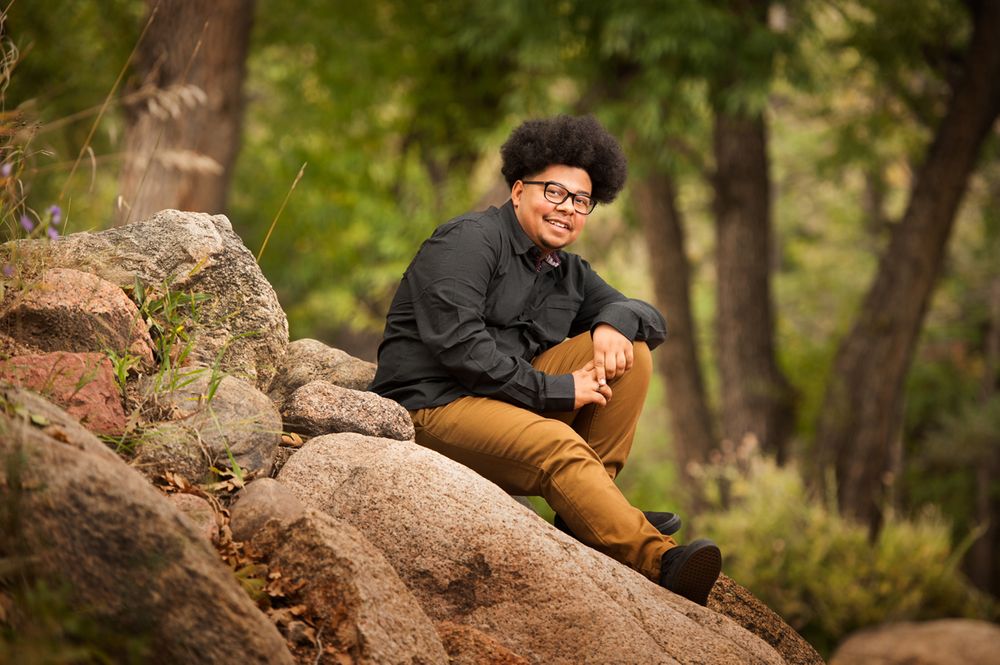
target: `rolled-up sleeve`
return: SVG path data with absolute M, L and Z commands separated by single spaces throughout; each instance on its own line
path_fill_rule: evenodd
M 484 311 L 490 279 L 500 260 L 496 243 L 483 242 L 481 226 L 458 224 L 425 242 L 406 275 L 413 297 L 414 318 L 421 341 L 457 382 L 474 395 L 496 398 L 536 410 L 572 410 L 574 400 L 573 375 L 548 375 L 537 370 L 525 359 L 501 353 L 486 327 Z

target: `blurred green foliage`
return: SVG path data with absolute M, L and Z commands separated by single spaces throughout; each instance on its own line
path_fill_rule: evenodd
M 736 450 L 731 449 L 718 463 L 703 470 L 711 501 L 710 509 L 697 517 L 698 532 L 724 544 L 724 571 L 749 589 L 827 656 L 840 639 L 862 627 L 887 622 L 960 616 L 994 620 L 1000 617 L 996 603 L 972 588 L 959 570 L 960 560 L 970 541 L 969 533 L 958 547 L 952 543 L 949 521 L 931 507 L 909 518 L 891 514 L 873 543 L 866 527 L 838 516 L 834 500 L 821 501 L 809 495 L 795 466 L 780 467 L 756 454 L 750 445 Z
M 14 2 L 7 4 L 2 36 L 17 48 L 18 57 L 11 65 L 0 102 L 12 133 L 4 132 L 2 158 L 7 159 L 11 146 L 17 146 L 24 168 L 20 182 L 24 206 L 37 218 L 45 207 L 58 203 L 63 209 L 64 221 L 76 231 L 105 227 L 111 224 L 116 194 L 122 120 L 116 112 L 117 96 L 112 96 L 111 112 L 106 115 L 71 183 L 66 180 L 114 83 L 125 64 L 141 28 L 145 8 L 142 0 L 111 0 L 102 3 L 51 0 L 44 3 Z

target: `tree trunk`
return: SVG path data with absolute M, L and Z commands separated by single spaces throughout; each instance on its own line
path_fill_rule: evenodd
M 736 443 L 751 434 L 781 463 L 787 458 L 787 444 L 794 425 L 794 395 L 776 360 L 774 345 L 774 319 L 770 286 L 772 252 L 769 179 L 765 124 L 762 114 L 751 116 L 727 113 L 717 107 L 714 122 L 714 149 L 716 164 L 714 209 L 717 235 L 717 353 L 720 372 L 724 436 Z
M 228 187 L 240 142 L 244 104 L 242 90 L 255 0 L 215 0 L 205 3 L 194 0 L 149 0 L 150 12 L 158 5 L 152 25 L 136 56 L 136 87 L 149 93 L 126 109 L 126 157 L 121 176 L 120 222 L 140 220 L 163 208 L 219 213 L 226 209 Z
M 838 350 L 818 426 L 816 446 L 822 463 L 835 469 L 841 508 L 848 514 L 865 521 L 875 531 L 881 523 L 881 506 L 887 483 L 892 481 L 891 446 L 900 426 L 903 385 L 934 284 L 938 277 L 955 215 L 980 148 L 1000 109 L 1000 3 L 995 2 L 975 3 L 974 29 L 962 79 L 957 83 L 950 105 L 915 179 L 908 206 L 880 262 L 878 270 L 854 326 Z
M 654 355 L 666 385 L 666 394 L 678 468 L 685 483 L 692 488 L 692 478 L 688 471 L 691 463 L 704 463 L 715 444 L 703 381 L 697 354 L 695 325 L 690 304 L 690 268 L 685 251 L 683 224 L 676 202 L 676 193 L 672 177 L 663 171 L 653 171 L 641 177 L 631 186 L 634 206 L 645 236 L 658 308 L 664 313 L 668 323 L 668 336 Z
M 973 543 L 966 557 L 965 568 L 970 580 L 979 588 L 1000 598 L 1000 526 L 997 522 L 1000 517 L 1000 497 L 994 487 L 1000 475 L 1000 432 L 994 432 L 994 446 L 983 451 L 983 458 L 976 468 L 975 519 L 978 524 L 985 525 L 986 529 L 982 536 Z M 986 334 L 984 368 L 980 397 L 984 406 L 996 397 L 997 389 L 996 383 L 1000 366 L 1000 276 L 994 276 L 989 287 L 989 326 Z M 1000 192 L 1000 186 L 995 186 L 995 191 Z

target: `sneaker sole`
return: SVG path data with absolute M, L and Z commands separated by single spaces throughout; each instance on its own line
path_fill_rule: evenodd
M 676 574 L 667 588 L 675 593 L 703 606 L 707 605 L 707 599 L 721 571 L 721 552 L 718 547 L 713 544 L 698 545 L 701 541 L 695 541 L 688 546 L 692 551 L 685 552 Z
M 672 535 L 680 529 L 681 525 L 681 521 L 678 515 L 674 514 L 671 519 L 669 519 L 663 522 L 653 523 L 651 522 L 656 529 L 663 535 Z
M 668 536 L 672 535 L 678 531 L 682 524 L 679 515 L 673 514 L 671 518 L 665 521 L 653 523 L 647 515 L 647 520 L 663 535 Z M 576 537 L 561 518 L 557 515 L 552 524 L 559 530 L 575 538 Z

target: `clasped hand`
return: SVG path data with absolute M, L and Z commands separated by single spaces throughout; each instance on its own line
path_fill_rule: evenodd
M 583 367 L 573 373 L 575 392 L 575 410 L 592 403 L 604 406 L 612 396 L 612 389 L 607 385 L 607 381 L 622 375 L 632 367 L 634 359 L 632 342 L 612 326 L 605 324 L 599 324 L 592 333 L 594 358 Z

